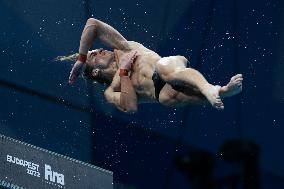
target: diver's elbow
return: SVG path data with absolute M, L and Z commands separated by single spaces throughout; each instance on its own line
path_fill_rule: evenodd
M 91 17 L 89 18 L 88 19 L 86 23 L 86 25 L 93 25 L 97 26 L 99 22 L 99 20 Z

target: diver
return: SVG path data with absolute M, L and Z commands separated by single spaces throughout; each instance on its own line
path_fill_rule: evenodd
M 76 61 L 70 73 L 69 79 L 69 83 L 73 84 L 78 76 L 82 74 L 83 77 L 107 85 L 104 95 L 107 101 L 115 106 L 120 110 L 126 112 L 137 112 L 139 103 L 160 103 L 167 106 L 176 107 L 191 105 L 201 105 L 210 104 L 215 108 L 219 110 L 225 109 L 221 98 L 236 95 L 242 91 L 242 83 L 243 79 L 242 74 L 238 74 L 232 77 L 226 86 L 211 85 L 200 72 L 190 67 L 189 62 L 184 56 L 177 56 L 161 57 L 153 51 L 134 41 L 128 41 L 115 29 L 109 25 L 99 20 L 89 17 L 83 30 L 80 41 L 79 54 L 58 58 L 61 60 L 71 59 Z M 110 51 L 102 49 L 90 50 L 96 39 L 109 48 L 114 51 Z

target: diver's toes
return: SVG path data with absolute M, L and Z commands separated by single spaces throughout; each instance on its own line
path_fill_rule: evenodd
M 240 79 L 244 79 L 242 77 L 242 74 L 238 74 L 234 76 L 231 78 L 231 82 L 232 81 Z
M 234 76 L 236 78 L 234 79 L 241 78 L 242 78 L 242 74 L 238 74 Z
M 224 109 L 224 105 L 222 104 L 223 105 L 215 106 L 215 108 L 219 110 L 223 110 Z
M 220 98 L 219 100 L 218 100 L 216 100 L 214 106 L 215 107 L 218 109 L 219 108 L 225 105 L 223 103 Z
M 215 102 L 215 105 L 219 106 L 218 105 L 222 104 L 222 102 L 223 101 L 219 100 Z
M 243 80 L 243 78 L 239 78 L 234 81 L 236 82 L 242 82 Z

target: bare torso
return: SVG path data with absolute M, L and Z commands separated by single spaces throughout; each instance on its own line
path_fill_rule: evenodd
M 131 73 L 131 80 L 135 90 L 138 97 L 138 103 L 153 103 L 157 102 L 155 95 L 155 89 L 154 84 L 152 78 L 153 72 L 154 74 L 156 64 L 161 58 L 158 54 L 153 51 L 148 49 L 141 44 L 136 42 L 130 41 L 129 40 L 129 44 L 131 48 L 131 50 L 136 50 L 137 52 L 137 56 L 133 69 Z M 127 52 L 120 51 L 121 55 L 122 54 Z

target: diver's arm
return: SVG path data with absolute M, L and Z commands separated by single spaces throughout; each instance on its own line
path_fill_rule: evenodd
M 88 50 L 90 49 L 94 42 L 97 37 L 104 45 L 114 49 L 125 50 L 130 50 L 129 45 L 126 39 L 116 30 L 114 28 L 103 22 L 93 18 L 89 18 L 87 21 L 81 36 L 79 51 L 79 56 L 78 54 L 77 60 L 72 69 L 69 76 L 69 83 L 72 84 L 74 83 L 76 79 L 79 75 L 85 62 L 86 62 Z
M 131 113 L 135 113 L 137 110 L 137 100 L 136 93 L 133 97 L 128 91 L 126 93 L 123 89 L 124 92 L 115 92 L 113 86 L 109 86 L 105 91 L 104 94 L 106 99 L 109 103 L 113 104 L 120 110 L 124 112 Z M 122 87 L 125 87 L 125 85 L 122 85 Z M 128 77 L 129 81 L 131 80 Z M 131 82 L 130 85 L 132 86 Z M 128 79 L 126 78 L 125 78 L 126 80 Z M 127 82 L 126 85 L 128 84 Z
M 130 50 L 127 40 L 122 36 L 119 32 L 109 25 L 99 20 L 93 18 L 89 18 L 87 21 L 81 36 L 79 51 L 79 54 L 87 55 L 89 49 L 90 49 L 94 42 L 97 37 L 102 43 L 108 47 L 115 49 L 124 50 Z
M 130 80 L 129 76 L 120 76 L 121 88 L 120 100 L 120 104 L 124 107 L 126 107 L 132 111 L 132 112 L 136 112 L 138 108 L 137 101 L 137 96 L 132 84 L 131 80 Z
M 137 106 L 133 107 L 126 107 L 121 104 L 121 92 L 114 92 L 112 88 L 113 87 L 108 87 L 110 88 L 107 88 L 104 94 L 106 99 L 109 103 L 113 104 L 121 111 L 128 113 L 133 113 L 137 112 Z
M 110 86 L 105 90 L 104 95 L 108 103 L 110 103 L 116 106 L 120 111 L 127 112 L 126 109 L 121 106 L 120 101 L 120 92 L 114 92 L 113 88 L 111 87 L 113 86 Z
M 131 81 L 129 76 L 130 76 L 129 72 L 132 71 L 132 65 L 136 57 L 137 51 L 135 50 L 132 51 L 123 55 L 120 60 L 120 68 L 117 72 L 120 78 L 120 89 L 121 93 L 120 98 L 120 102 L 123 107 L 127 107 L 133 110 L 137 111 L 137 97 L 136 92 Z M 116 74 L 113 80 L 114 82 L 117 77 L 117 74 Z
M 137 96 L 130 79 L 128 76 L 120 76 L 120 70 L 118 70 L 115 75 L 111 84 L 106 90 L 104 94 L 106 99 L 109 103 L 113 104 L 120 110 L 125 112 L 132 113 L 136 112 L 138 108 L 137 101 Z

